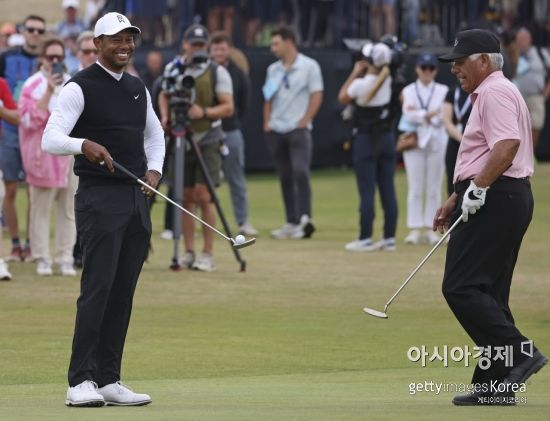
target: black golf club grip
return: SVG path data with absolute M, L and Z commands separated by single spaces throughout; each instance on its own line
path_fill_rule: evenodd
M 138 177 L 132 173 L 124 167 L 115 161 L 113 159 L 112 163 L 115 168 L 129 176 L 130 178 L 138 180 Z

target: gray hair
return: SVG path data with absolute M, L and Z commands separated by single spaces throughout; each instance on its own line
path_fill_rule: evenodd
M 491 66 L 493 70 L 501 70 L 503 66 L 504 59 L 501 53 L 477 53 L 469 56 L 469 60 L 473 61 L 477 60 L 482 54 L 486 54 L 488 56 L 491 63 Z

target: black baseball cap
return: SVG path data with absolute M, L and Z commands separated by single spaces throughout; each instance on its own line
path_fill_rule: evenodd
M 490 31 L 478 29 L 472 29 L 459 32 L 454 43 L 454 47 L 452 52 L 438 57 L 438 60 L 442 62 L 450 62 L 473 54 L 482 53 L 500 53 L 500 42 L 498 37 Z
M 184 34 L 183 39 L 191 44 L 199 43 L 204 44 L 208 43 L 209 36 L 208 31 L 203 25 L 198 24 L 194 24 L 187 28 Z
M 416 65 L 419 66 L 423 66 L 427 65 L 437 67 L 438 65 L 437 59 L 436 56 L 430 53 L 424 53 L 417 56 Z

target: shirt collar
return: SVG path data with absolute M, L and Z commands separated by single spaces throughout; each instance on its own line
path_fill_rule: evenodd
M 99 60 L 98 59 L 96 63 L 102 68 L 109 74 L 118 81 L 120 81 L 123 76 L 123 72 L 119 73 L 114 72 L 108 69 L 99 62 Z
M 504 78 L 503 71 L 499 70 L 491 73 L 490 73 L 470 95 L 472 103 L 473 104 L 476 100 L 484 86 L 491 81 L 497 79 Z
M 302 58 L 302 54 L 298 52 L 294 61 L 288 69 L 285 69 L 283 62 L 280 59 L 277 63 L 280 70 L 289 72 L 295 69 L 297 69 L 301 67 L 303 61 Z
M 420 80 L 417 79 L 417 86 L 422 90 L 431 90 L 435 82 L 435 80 L 430 82 L 428 85 L 423 84 Z

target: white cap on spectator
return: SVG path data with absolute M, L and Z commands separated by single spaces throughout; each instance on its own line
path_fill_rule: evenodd
M 390 48 L 386 44 L 382 43 L 378 43 L 373 46 L 370 57 L 372 58 L 373 65 L 377 67 L 381 67 L 385 65 L 390 64 L 392 56 L 392 52 Z
M 71 7 L 78 9 L 80 5 L 79 2 L 79 0 L 63 0 L 62 5 L 63 8 L 65 9 Z
M 23 34 L 15 33 L 11 35 L 10 35 L 7 41 L 8 48 L 9 47 L 21 46 L 25 44 L 25 39 Z
M 131 29 L 134 33 L 140 34 L 141 32 L 139 28 L 135 26 L 132 26 L 128 18 L 121 14 L 114 12 L 110 12 L 101 17 L 97 22 L 95 26 L 94 32 L 94 36 L 98 37 L 102 35 L 106 35 L 109 36 L 114 35 L 126 29 Z

